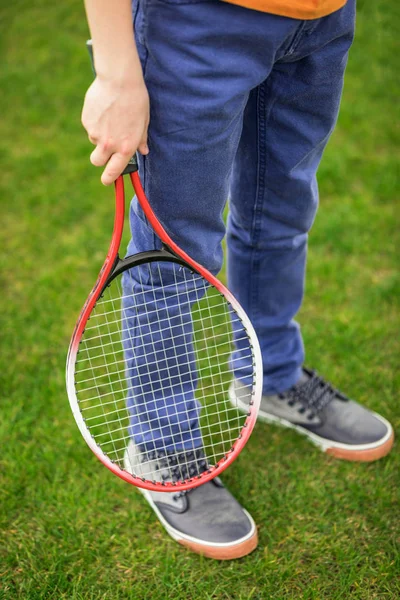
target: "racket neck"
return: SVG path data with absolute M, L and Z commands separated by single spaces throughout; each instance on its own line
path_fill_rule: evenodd
M 115 182 L 115 214 L 112 238 L 108 252 L 106 262 L 111 261 L 113 265 L 118 258 L 118 253 L 121 242 L 124 224 L 125 208 L 124 179 L 122 175 L 117 178 Z

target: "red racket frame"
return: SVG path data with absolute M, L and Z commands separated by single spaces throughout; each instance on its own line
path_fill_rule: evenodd
M 138 476 L 131 475 L 109 459 L 100 449 L 87 428 L 81 413 L 75 391 L 74 376 L 74 367 L 80 341 L 91 312 L 119 261 L 118 253 L 123 232 L 125 213 L 124 180 L 122 175 L 115 181 L 115 192 L 116 210 L 112 238 L 106 258 L 95 284 L 80 314 L 72 336 L 67 359 L 67 389 L 72 411 L 78 426 L 85 440 L 98 459 L 111 471 L 122 479 L 138 487 L 153 491 L 165 491 L 188 490 L 203 484 L 222 473 L 238 456 L 247 442 L 256 422 L 262 391 L 262 363 L 261 354 L 257 338 L 249 319 L 233 295 L 215 276 L 185 253 L 169 236 L 155 215 L 145 194 L 137 171 L 129 175 L 138 200 L 149 222 L 164 245 L 212 284 L 228 301 L 236 310 L 247 330 L 251 332 L 252 347 L 256 363 L 258 374 L 253 395 L 253 401 L 249 408 L 249 414 L 246 419 L 241 434 L 233 444 L 231 450 L 215 465 L 211 466 L 208 471 L 185 483 L 157 482 L 144 481 Z

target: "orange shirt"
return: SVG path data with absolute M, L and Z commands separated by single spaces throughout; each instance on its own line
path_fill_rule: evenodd
M 230 3 L 253 9 L 260 11 L 288 17 L 305 20 L 320 18 L 334 12 L 346 4 L 346 0 L 224 0 Z

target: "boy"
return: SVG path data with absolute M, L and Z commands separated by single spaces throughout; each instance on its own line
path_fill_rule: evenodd
M 134 36 L 130 0 L 85 0 L 95 54 L 97 77 L 86 95 L 82 121 L 95 148 L 90 159 L 95 166 L 107 165 L 101 179 L 107 186 L 114 181 L 135 151 L 139 151 L 141 176 L 152 207 L 172 238 L 192 257 L 215 273 L 222 267 L 221 241 L 226 231 L 221 216 L 228 194 L 231 200 L 227 232 L 229 286 L 249 316 L 258 335 L 264 362 L 264 386 L 260 417 L 285 424 L 309 436 L 326 452 L 341 459 L 372 461 L 389 453 L 393 443 L 393 430 L 386 420 L 349 399 L 312 371 L 303 367 L 304 351 L 299 326 L 293 319 L 302 303 L 308 232 L 315 216 L 318 200 L 316 173 L 324 148 L 336 124 L 348 51 L 353 39 L 355 0 L 232 0 L 231 4 L 217 0 L 137 0 L 133 8 Z M 218 479 L 184 494 L 145 493 L 147 499 L 171 537 L 193 550 L 217 559 L 242 557 L 257 546 L 257 531 L 253 520 Z M 131 208 L 131 231 L 130 254 L 159 245 L 134 199 Z

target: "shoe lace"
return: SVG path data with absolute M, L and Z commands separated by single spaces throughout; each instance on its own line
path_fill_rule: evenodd
M 308 417 L 310 420 L 316 416 L 337 396 L 345 397 L 328 382 L 321 377 L 314 371 L 309 371 L 309 378 L 306 382 L 296 385 L 289 389 L 287 393 L 280 395 L 288 400 L 288 404 L 292 406 L 296 403 L 302 404 L 299 413 L 309 412 Z
M 180 453 L 170 453 L 160 450 L 151 451 L 147 453 L 147 460 L 152 460 L 156 461 L 156 467 L 161 473 L 161 478 L 163 482 L 175 482 L 190 480 L 201 475 L 201 474 L 209 469 L 208 463 L 202 448 L 189 451 L 185 451 Z M 174 494 L 173 498 L 176 499 L 186 495 L 190 490 L 185 490 Z

